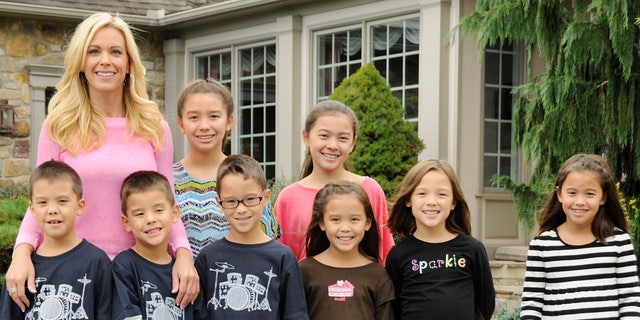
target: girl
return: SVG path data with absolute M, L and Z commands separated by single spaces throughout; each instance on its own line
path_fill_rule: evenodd
M 481 242 L 471 236 L 470 212 L 453 169 L 447 162 L 439 160 L 423 160 L 410 169 L 402 181 L 398 197 L 392 207 L 388 225 L 392 232 L 405 239 L 391 250 L 387 259 L 386 268 L 394 284 L 397 299 L 393 306 L 396 319 L 406 320 L 423 319 L 427 316 L 432 319 L 490 319 L 494 310 L 495 296 L 491 272 L 486 251 Z
M 365 191 L 359 184 L 346 181 L 336 181 L 328 184 L 317 193 L 313 205 L 312 219 L 309 225 L 305 240 L 308 257 L 300 262 L 310 319 L 393 319 L 391 300 L 395 299 L 393 285 L 383 267 L 378 263 L 378 249 L 379 237 L 377 225 L 372 208 Z
M 578 154 L 569 158 L 560 169 L 553 191 L 549 197 L 539 217 L 540 234 L 530 242 L 521 305 L 521 319 L 561 318 L 566 319 L 640 319 L 640 293 L 634 249 L 630 240 L 627 221 L 620 203 L 617 189 L 606 161 L 598 155 Z
M 216 176 L 219 166 L 226 157 L 224 150 L 233 121 L 233 98 L 227 87 L 212 78 L 205 80 L 195 80 L 185 85 L 179 96 L 177 104 L 178 117 L 177 122 L 178 126 L 189 142 L 189 152 L 186 157 L 173 165 L 173 172 L 177 202 L 181 211 L 181 215 L 194 256 L 198 254 L 203 247 L 212 242 L 223 238 L 229 231 L 229 225 L 225 218 L 222 210 L 215 200 L 216 194 Z M 270 237 L 276 239 L 279 235 L 279 226 L 269 206 L 265 207 L 261 221 L 263 230 Z
M 280 241 L 290 247 L 296 256 L 300 260 L 306 256 L 304 244 L 305 233 L 311 219 L 313 201 L 317 191 L 330 182 L 340 180 L 350 181 L 361 185 L 365 190 L 371 202 L 377 223 L 380 237 L 379 257 L 380 261 L 384 261 L 389 250 L 394 244 L 392 235 L 383 228 L 387 220 L 387 206 L 384 192 L 376 181 L 368 177 L 364 177 L 351 172 L 347 168 L 346 163 L 349 155 L 354 149 L 357 138 L 356 133 L 358 125 L 357 119 L 353 111 L 338 101 L 323 101 L 314 107 L 307 116 L 302 136 L 307 149 L 300 181 L 290 185 L 283 189 L 276 200 L 274 208 L 282 230 Z

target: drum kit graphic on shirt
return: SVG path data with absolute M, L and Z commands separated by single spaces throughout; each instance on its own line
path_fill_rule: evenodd
M 268 278 L 266 287 L 260 283 L 260 278 L 252 274 L 246 274 L 244 281 L 241 273 L 233 272 L 227 273 L 227 281 L 219 283 L 219 274 L 224 273 L 228 270 L 235 270 L 234 266 L 226 262 L 216 262 L 217 269 L 210 268 L 209 270 L 216 273 L 213 297 L 207 303 L 207 307 L 212 304 L 215 310 L 219 308 L 227 309 L 228 308 L 236 311 L 247 310 L 245 311 L 264 310 L 272 311 L 267 297 L 271 279 L 278 276 L 271 269 L 263 272 Z
M 25 316 L 25 320 L 50 320 L 73 319 L 89 319 L 83 306 L 85 290 L 86 286 L 92 281 L 86 275 L 82 278 L 76 280 L 83 284 L 82 293 L 78 294 L 73 292 L 73 286 L 68 284 L 62 284 L 58 285 L 57 290 L 55 285 L 49 284 L 42 285 L 35 299 L 34 306 Z M 43 282 L 48 280 L 43 277 L 39 277 L 35 280 L 37 288 Z M 73 307 L 76 305 L 78 305 L 74 311 Z

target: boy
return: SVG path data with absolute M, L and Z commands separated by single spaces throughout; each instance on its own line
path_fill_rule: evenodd
M 300 320 L 308 319 L 305 296 L 298 264 L 291 250 L 284 245 L 268 237 L 259 226 L 264 207 L 269 203 L 270 194 L 264 174 L 259 164 L 247 155 L 233 155 L 226 158 L 218 169 L 216 190 L 218 194 L 216 199 L 222 208 L 226 219 L 230 226 L 230 231 L 224 238 L 208 245 L 200 252 L 195 262 L 200 278 L 200 285 L 204 304 L 201 308 L 207 310 L 209 319 L 248 319 L 271 320 L 291 319 Z
M 122 221 L 125 229 L 133 234 L 136 242 L 131 248 L 117 255 L 113 262 L 113 275 L 115 283 L 114 298 L 114 319 L 175 319 L 186 320 L 193 319 L 193 309 L 191 305 L 182 310 L 176 303 L 175 295 L 171 292 L 172 268 L 175 260 L 168 252 L 168 242 L 172 226 L 179 218 L 179 211 L 170 185 L 166 177 L 156 171 L 139 171 L 131 174 L 123 182 L 120 193 L 122 209 Z
M 35 280 L 37 292 L 33 295 L 27 292 L 30 301 L 26 310 L 21 310 L 12 300 L 10 296 L 17 294 L 17 288 L 8 288 L 2 291 L 0 302 L 0 319 L 111 319 L 111 302 L 112 288 L 111 261 L 104 252 L 76 234 L 74 227 L 76 217 L 82 214 L 85 204 L 80 177 L 74 169 L 62 162 L 50 160 L 37 167 L 31 176 L 29 186 L 29 208 L 43 232 L 43 241 L 31 256 L 35 270 Z

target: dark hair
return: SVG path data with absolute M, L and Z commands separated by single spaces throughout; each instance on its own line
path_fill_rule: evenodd
M 327 203 L 336 196 L 345 195 L 350 195 L 356 198 L 363 206 L 366 217 L 371 223 L 369 230 L 365 231 L 364 237 L 358 246 L 359 252 L 364 255 L 370 257 L 375 261 L 379 261 L 379 251 L 378 247 L 380 241 L 378 227 L 370 201 L 363 187 L 356 183 L 341 180 L 329 183 L 319 190 L 314 199 L 312 214 L 312 218 L 307 230 L 305 240 L 307 256 L 313 256 L 319 254 L 329 248 L 330 244 L 325 232 L 321 229 L 319 224 L 324 218 L 324 213 Z
M 179 118 L 182 118 L 184 105 L 188 97 L 197 94 L 211 94 L 218 95 L 221 99 L 226 108 L 227 116 L 228 117 L 232 115 L 234 111 L 234 102 L 230 90 L 224 85 L 212 77 L 205 79 L 200 79 L 194 80 L 186 84 L 181 91 L 178 97 L 177 104 L 177 113 Z M 225 132 L 223 137 L 222 150 L 224 151 L 225 147 L 228 142 L 228 138 L 229 132 Z
M 606 244 L 606 237 L 614 235 L 615 226 L 616 227 L 628 233 L 629 229 L 620 201 L 617 188 L 612 176 L 611 171 L 607 163 L 601 156 L 592 154 L 576 154 L 567 159 L 560 169 L 553 190 L 549 196 L 540 214 L 539 219 L 540 232 L 553 230 L 566 221 L 566 215 L 562 209 L 562 205 L 558 198 L 558 194 L 561 190 L 563 184 L 569 174 L 573 172 L 591 172 L 598 176 L 605 200 L 605 204 L 601 205 L 596 213 L 591 226 L 591 230 L 595 237 L 601 242 Z
M 120 192 L 121 206 L 123 215 L 126 215 L 127 207 L 126 201 L 128 197 L 135 193 L 143 192 L 155 189 L 159 190 L 164 193 L 167 199 L 173 207 L 175 203 L 175 195 L 167 178 L 158 172 L 142 170 L 130 174 L 123 182 Z
M 405 238 L 413 234 L 417 229 L 415 218 L 412 212 L 412 208 L 406 206 L 410 201 L 413 193 L 423 178 L 428 172 L 436 170 L 444 172 L 447 176 L 451 184 L 455 206 L 444 223 L 447 231 L 457 234 L 471 234 L 470 211 L 454 170 L 446 161 L 434 159 L 428 159 L 420 162 L 413 166 L 407 173 L 403 179 L 396 200 L 393 204 L 387 225 L 392 233 Z
M 309 133 L 319 118 L 326 115 L 342 114 L 346 116 L 351 120 L 353 132 L 353 136 L 356 138 L 359 124 L 357 117 L 353 111 L 341 102 L 332 100 L 326 100 L 315 105 L 307 115 L 304 125 L 304 132 Z M 310 175 L 313 170 L 313 160 L 307 147 L 301 172 L 300 179 L 304 178 L 309 175 Z M 343 162 L 345 169 L 351 171 L 351 166 L 348 161 Z
M 249 156 L 242 154 L 238 154 L 236 155 L 231 155 L 224 159 L 220 165 L 217 174 L 216 192 L 220 193 L 223 178 L 229 175 L 235 174 L 242 175 L 245 180 L 252 179 L 263 189 L 267 189 L 267 181 L 263 171 L 259 163 L 254 159 Z
M 83 195 L 82 183 L 80 177 L 76 171 L 66 163 L 54 160 L 49 160 L 39 165 L 30 176 L 28 195 L 30 200 L 32 199 L 34 182 L 44 179 L 51 181 L 58 180 L 69 180 L 72 184 L 72 189 L 78 199 L 81 199 Z

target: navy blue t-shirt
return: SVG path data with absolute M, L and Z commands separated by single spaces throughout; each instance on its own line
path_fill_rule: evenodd
M 81 243 L 69 251 L 60 255 L 52 257 L 46 257 L 33 253 L 31 257 L 35 268 L 35 279 L 37 292 L 35 296 L 28 294 L 31 303 L 26 312 L 22 312 L 13 301 L 6 290 L 2 290 L 0 298 L 0 319 L 70 319 L 111 320 L 111 305 L 113 283 L 111 269 L 111 261 L 103 251 L 84 239 Z
M 206 308 L 208 315 L 208 319 L 227 319 L 246 320 L 250 319 L 269 320 L 281 320 L 285 319 L 298 320 L 308 319 L 305 296 L 300 270 L 296 258 L 288 247 L 274 240 L 265 243 L 252 245 L 233 243 L 224 238 L 206 246 L 201 251 L 196 260 L 195 264 L 199 274 L 204 306 L 199 308 Z
M 176 304 L 175 295 L 171 293 L 172 277 L 172 270 L 175 260 L 165 265 L 156 264 L 143 258 L 133 250 L 129 249 L 117 255 L 113 262 L 113 274 L 115 285 L 113 307 L 114 320 L 119 320 L 134 316 L 141 315 L 143 319 L 171 319 L 190 320 L 194 319 L 192 306 L 182 309 Z

